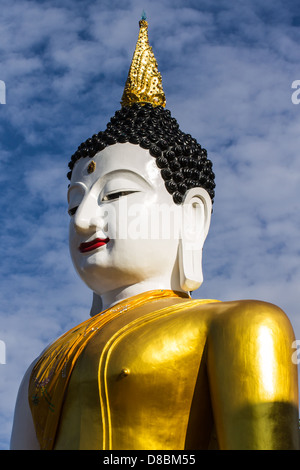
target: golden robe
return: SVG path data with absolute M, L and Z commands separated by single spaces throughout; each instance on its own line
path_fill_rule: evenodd
M 298 449 L 298 405 L 297 368 L 291 361 L 293 332 L 287 317 L 280 309 L 270 304 L 254 301 L 220 302 L 213 300 L 192 300 L 186 295 L 169 291 L 152 291 L 128 299 L 84 322 L 68 332 L 52 344 L 40 357 L 32 372 L 29 388 L 29 400 L 38 439 L 42 449 L 58 449 L 153 450 L 207 449 L 217 445 L 222 449 Z

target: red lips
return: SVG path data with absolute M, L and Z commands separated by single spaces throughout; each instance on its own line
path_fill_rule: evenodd
M 109 238 L 104 239 L 98 238 L 95 239 L 89 242 L 81 243 L 79 247 L 79 251 L 82 253 L 85 253 L 94 250 L 99 247 L 106 245 L 109 241 Z

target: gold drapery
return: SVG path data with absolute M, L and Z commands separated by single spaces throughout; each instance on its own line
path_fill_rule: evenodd
M 29 401 L 38 440 L 42 450 L 49 450 L 53 448 L 65 393 L 69 380 L 77 360 L 83 350 L 87 344 L 105 325 L 126 312 L 158 299 L 177 297 L 190 297 L 184 293 L 175 292 L 171 290 L 156 290 L 137 295 L 121 302 L 114 306 L 85 321 L 67 332 L 51 344 L 40 357 L 37 361 L 33 369 L 29 385 Z

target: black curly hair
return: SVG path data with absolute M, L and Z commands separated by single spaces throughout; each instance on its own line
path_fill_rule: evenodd
M 69 165 L 70 170 L 67 175 L 70 180 L 75 162 L 83 157 L 91 158 L 97 153 L 107 147 L 116 143 L 123 143 L 128 142 L 149 150 L 150 154 L 156 159 L 156 164 L 161 171 L 161 175 L 165 182 L 166 189 L 172 196 L 175 204 L 181 204 L 188 189 L 195 187 L 201 187 L 207 190 L 213 203 L 214 198 L 215 176 L 212 170 L 212 163 L 207 157 L 207 152 L 190 134 L 186 134 L 180 130 L 176 119 L 172 117 L 170 111 L 165 109 L 161 106 L 154 107 L 150 104 L 143 105 L 136 103 L 129 107 L 123 107 L 115 113 L 108 124 L 105 131 L 94 135 L 79 146 L 77 150 L 72 156 Z

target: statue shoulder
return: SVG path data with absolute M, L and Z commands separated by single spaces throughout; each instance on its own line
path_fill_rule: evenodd
M 226 302 L 218 305 L 218 312 L 211 317 L 207 340 L 206 361 L 216 425 L 221 448 L 234 449 L 298 449 L 298 387 L 297 366 L 293 360 L 293 350 L 294 334 L 290 321 L 282 309 L 270 303 L 252 300 Z
M 17 397 L 14 416 L 10 447 L 11 450 L 38 450 L 40 447 L 37 440 L 33 421 L 29 405 L 28 396 L 28 390 L 31 373 L 37 359 L 36 359 L 27 369 L 20 385 Z
M 257 333 L 264 328 L 264 332 L 268 330 L 276 335 L 280 333 L 289 338 L 294 340 L 294 332 L 290 321 L 286 314 L 280 307 L 268 302 L 256 300 L 240 300 L 234 301 L 222 302 L 215 304 L 214 314 L 211 318 L 211 327 L 212 333 L 214 330 L 225 329 L 233 332 L 238 330 L 242 334 Z

